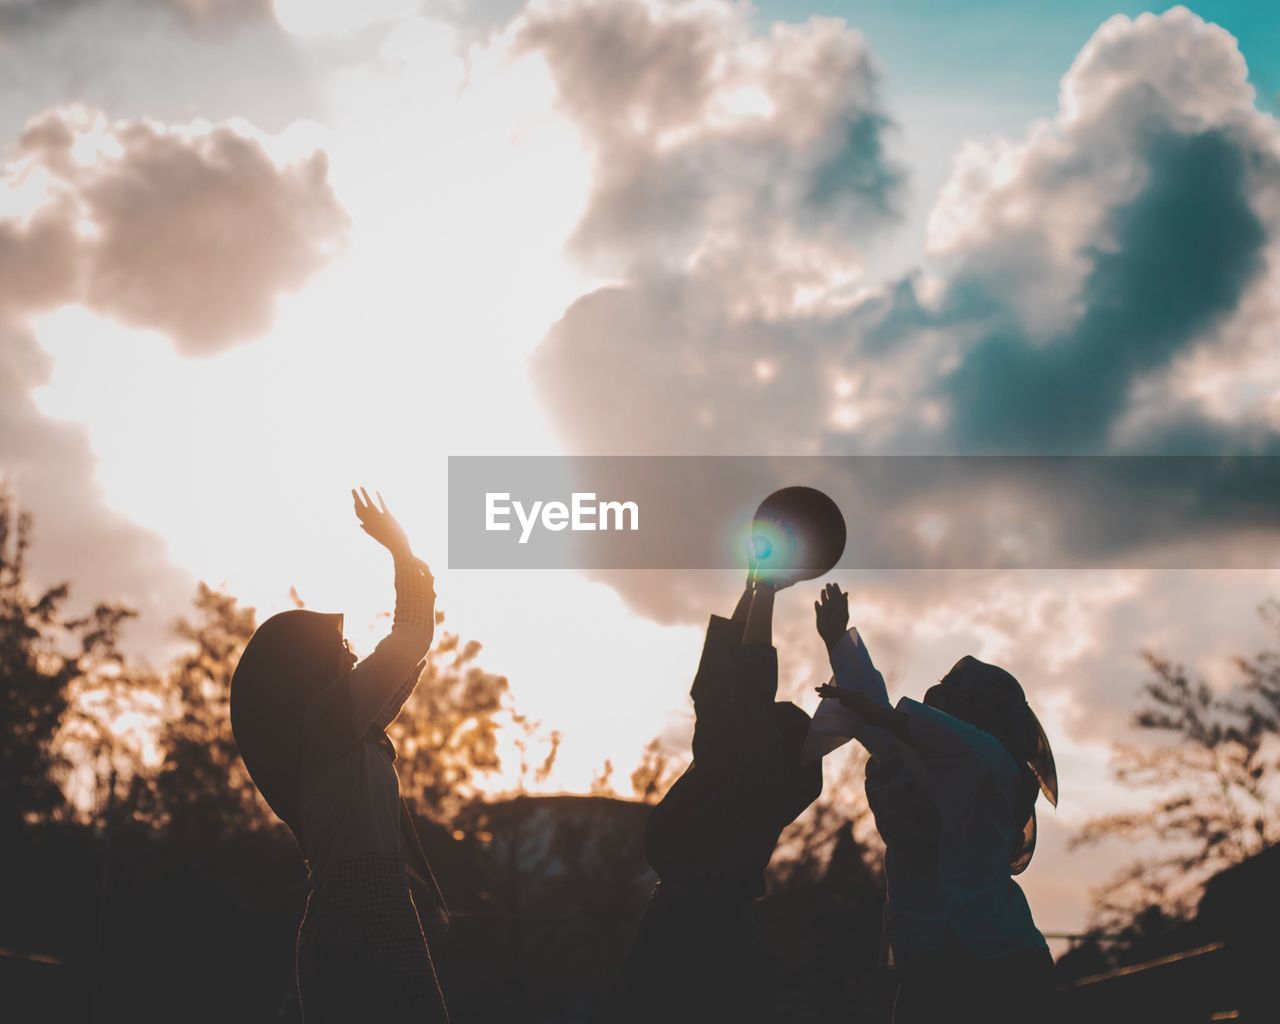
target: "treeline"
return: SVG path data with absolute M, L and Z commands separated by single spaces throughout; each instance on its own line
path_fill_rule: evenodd
M 0 851 L 0 985 L 9 1019 L 21 1021 L 278 1021 L 295 1019 L 290 996 L 295 934 L 308 884 L 293 837 L 272 816 L 245 774 L 229 728 L 229 683 L 240 652 L 255 628 L 255 615 L 230 595 L 200 584 L 189 613 L 176 626 L 180 656 L 159 670 L 125 656 L 120 637 L 134 613 L 110 602 L 73 616 L 67 584 L 33 593 L 28 570 L 32 520 L 0 491 Z M 455 916 L 448 933 L 431 936 L 451 1005 L 459 1021 L 583 1022 L 608 1019 L 613 982 L 654 879 L 643 857 L 641 837 L 647 804 L 657 800 L 684 766 L 653 743 L 629 779 L 640 802 L 616 799 L 606 765 L 592 796 L 480 799 L 481 776 L 499 768 L 499 730 L 515 730 L 519 782 L 539 783 L 551 772 L 560 739 L 513 709 L 507 680 L 480 666 L 480 644 L 449 633 L 441 620 L 421 684 L 392 729 L 403 791 L 417 810 L 418 830 Z M 875 973 L 882 897 L 874 856 L 853 838 L 849 812 L 828 804 L 791 832 L 777 860 L 772 896 L 762 910 L 762 928 L 777 954 L 783 992 L 798 1014 L 813 1020 L 839 1019 L 854 997 L 888 998 Z
M 203 583 L 177 629 L 180 656 L 159 670 L 125 657 L 120 637 L 134 613 L 108 601 L 73 615 L 67 584 L 34 592 L 27 569 L 33 522 L 0 490 L 0 970 L 0 987 L 13 1020 L 289 1020 L 294 937 L 307 887 L 304 866 L 291 836 L 269 813 L 244 772 L 229 728 L 228 687 L 238 656 L 256 626 L 253 610 Z M 481 799 L 482 776 L 499 768 L 499 731 L 516 730 L 520 783 L 546 779 L 560 742 L 513 708 L 507 680 L 482 668 L 479 643 L 448 633 L 441 620 L 422 683 L 393 728 L 403 791 L 416 808 L 419 832 L 456 917 L 451 932 L 432 939 L 459 1020 L 566 1022 L 606 1019 L 611 984 L 653 881 L 639 843 L 647 804 L 658 800 L 684 765 L 654 741 L 629 779 L 640 803 L 614 799 L 608 764 L 589 797 Z M 1280 650 L 1238 658 L 1239 684 L 1224 693 L 1151 651 L 1145 655 L 1151 672 L 1134 715 L 1136 743 L 1117 747 L 1115 771 L 1126 785 L 1152 789 L 1149 806 L 1091 822 L 1079 836 L 1081 845 L 1114 838 L 1144 840 L 1142 858 L 1097 894 L 1093 936 L 1062 961 L 1063 982 L 1179 949 L 1205 879 L 1272 846 L 1280 830 Z M 761 907 L 762 933 L 775 954 L 784 1000 L 797 1021 L 839 1020 L 851 1004 L 882 1020 L 892 983 L 878 966 L 882 893 L 877 847 L 861 794 L 862 762 L 853 756 L 816 806 L 785 834 L 771 869 L 770 894 Z M 1280 611 L 1268 604 L 1263 616 L 1280 628 Z

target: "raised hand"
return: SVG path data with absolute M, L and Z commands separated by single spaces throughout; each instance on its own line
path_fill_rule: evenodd
M 828 583 L 823 589 L 819 599 L 814 604 L 817 631 L 829 649 L 835 645 L 848 629 L 849 618 L 848 593 L 844 592 L 835 583 Z
M 397 557 L 405 556 L 412 557 L 410 542 L 403 528 L 391 513 L 380 493 L 375 491 L 378 503 L 376 506 L 364 487 L 357 490 L 353 488 L 351 492 L 357 517 L 363 530 Z
M 879 703 L 860 691 L 840 687 L 830 683 L 814 688 L 820 697 L 834 699 L 870 725 L 887 730 L 896 738 L 909 746 L 914 746 L 909 719 L 905 712 L 894 708 L 886 703 Z
M 852 710 L 856 710 L 857 695 L 855 691 L 841 688 L 834 684 L 828 683 L 815 688 L 815 692 L 824 699 L 835 699 Z
M 760 585 L 778 591 L 794 585 L 797 581 L 793 568 L 787 568 L 798 547 L 797 539 L 789 526 L 782 525 L 774 535 L 764 538 L 753 537 L 748 546 L 748 584 Z

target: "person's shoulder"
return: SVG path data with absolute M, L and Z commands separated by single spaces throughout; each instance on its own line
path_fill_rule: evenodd
M 811 721 L 810 715 L 797 705 L 789 701 L 775 701 L 773 707 L 773 713 L 780 726 L 807 729 Z
M 937 745 L 944 747 L 961 744 L 978 754 L 986 764 L 994 768 L 1007 768 L 1016 770 L 1016 764 L 1002 743 L 992 734 L 964 720 L 923 702 L 904 697 L 898 701 L 897 709 L 907 714 L 913 735 L 924 741 L 924 746 Z

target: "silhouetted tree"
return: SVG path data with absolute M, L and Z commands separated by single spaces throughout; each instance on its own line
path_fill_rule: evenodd
M 544 733 L 540 721 L 512 709 L 509 714 L 514 736 L 513 744 L 518 756 L 515 793 L 526 794 L 530 775 L 536 785 L 545 782 L 550 775 L 558 756 L 563 737 L 559 729 Z M 546 752 L 540 764 L 534 765 L 531 755 L 539 746 L 544 746 Z
M 437 638 L 431 649 L 417 687 L 389 731 L 401 757 L 397 765 L 402 792 L 418 812 L 439 821 L 450 820 L 462 805 L 477 797 L 476 775 L 500 768 L 497 738 L 509 691 L 507 678 L 484 670 L 476 663 L 482 646 L 478 641 L 462 641 L 458 635 L 440 630 L 445 614 L 436 612 Z
M 120 648 L 120 634 L 124 625 L 137 616 L 135 611 L 120 605 L 99 605 L 86 617 L 73 624 L 80 629 L 81 653 L 77 660 L 79 671 L 69 690 L 69 706 L 54 746 L 65 764 L 62 786 L 81 818 L 95 818 L 109 802 L 108 788 L 115 785 L 116 811 L 127 815 L 147 781 L 147 747 L 164 713 L 161 678 L 148 670 L 130 663 Z M 135 799 L 119 800 L 126 793 Z
M 827 876 L 835 858 L 848 852 L 851 841 L 864 859 L 864 869 L 878 881 L 882 870 L 883 846 L 866 802 L 864 784 L 867 755 L 862 748 L 851 744 L 838 753 L 827 757 L 823 794 L 783 833 L 769 870 L 771 885 L 793 888 L 815 885 Z
M 62 787 L 71 765 L 56 740 L 69 713 L 75 683 L 84 673 L 84 666 L 113 648 L 120 623 L 132 613 L 121 608 L 100 604 L 86 617 L 69 619 L 65 610 L 70 588 L 65 582 L 34 595 L 29 589 L 27 562 L 32 526 L 31 514 L 19 510 L 11 494 L 0 486 L 0 723 L 0 831 L 10 832 L 16 828 L 67 814 L 70 810 Z
M 220 838 L 275 821 L 254 787 L 240 758 L 231 731 L 229 710 L 230 684 L 238 659 L 255 628 L 254 609 L 241 607 L 234 597 L 200 583 L 195 600 L 196 618 L 177 623 L 176 634 L 190 644 L 190 651 L 175 661 L 166 677 L 166 694 L 172 705 L 159 737 L 164 759 L 154 779 L 154 823 L 179 836 L 204 839 Z
M 598 771 L 591 781 L 589 789 L 590 795 L 601 797 L 617 797 L 617 793 L 612 784 L 612 778 L 614 770 L 612 760 L 606 758 Z
M 1145 907 L 1161 907 L 1163 915 L 1186 916 L 1207 877 L 1250 856 L 1280 838 L 1280 800 L 1276 791 L 1280 768 L 1280 650 L 1272 649 L 1235 660 L 1242 682 L 1227 694 L 1216 693 L 1205 681 L 1192 678 L 1182 666 L 1149 651 L 1143 655 L 1154 676 L 1144 685 L 1142 701 L 1133 720 L 1137 728 L 1158 738 L 1156 745 L 1118 745 L 1113 758 L 1112 775 L 1128 789 L 1151 789 L 1159 795 L 1150 808 L 1101 816 L 1088 822 L 1073 840 L 1075 847 L 1111 838 L 1159 843 L 1095 893 L 1094 917 L 1104 927 L 1123 926 Z M 1280 605 L 1273 601 L 1263 605 L 1261 615 L 1271 628 L 1280 631 Z
M 637 797 L 644 802 L 655 804 L 662 798 L 687 767 L 687 761 L 682 763 L 676 759 L 659 738 L 654 737 L 644 748 L 640 762 L 630 776 L 632 788 Z

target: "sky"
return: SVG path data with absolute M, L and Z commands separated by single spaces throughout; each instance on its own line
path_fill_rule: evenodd
M 225 586 L 264 616 L 291 606 L 290 587 L 312 608 L 344 610 L 354 645 L 369 651 L 391 602 L 389 566 L 354 524 L 346 491 L 359 483 L 381 489 L 434 569 L 448 627 L 482 643 L 485 668 L 508 675 L 516 707 L 566 737 L 549 790 L 584 791 L 608 759 L 620 791 L 651 737 L 686 750 L 692 722 L 687 694 L 707 613 L 731 609 L 739 580 L 717 575 L 450 572 L 445 557 L 445 460 L 459 454 L 1273 454 L 1280 426 L 1273 324 L 1280 299 L 1280 25 L 1256 3 L 1154 9 L 1112 4 L 608 0 L 373 0 L 357 5 L 304 0 L 0 0 L 0 473 L 37 522 L 32 564 L 39 582 L 72 579 L 76 600 L 121 599 L 140 609 L 130 645 L 159 663 L 200 579 Z M 1042 814 L 1041 852 L 1023 880 L 1042 929 L 1069 932 L 1085 924 L 1089 888 L 1126 860 L 1126 850 L 1067 851 L 1067 839 L 1089 816 L 1133 803 L 1107 779 L 1110 746 L 1126 738 L 1146 647 L 1184 661 L 1220 688 L 1232 684 L 1231 658 L 1267 641 L 1253 609 L 1278 588 L 1275 570 L 1159 571 L 1101 566 L 1073 571 L 849 575 L 854 618 L 896 694 L 918 696 L 964 652 L 1005 665 L 1025 683 L 1058 753 L 1062 806 Z M 811 711 L 825 671 L 802 587 L 779 598 L 777 637 L 786 692 Z

